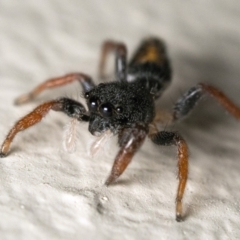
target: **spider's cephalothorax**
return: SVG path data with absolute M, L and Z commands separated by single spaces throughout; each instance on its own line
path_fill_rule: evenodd
M 89 111 L 89 131 L 95 135 L 109 129 L 115 134 L 122 128 L 131 128 L 135 123 L 140 124 L 146 126 L 153 121 L 154 115 L 154 101 L 153 96 L 139 81 L 131 83 L 121 82 L 104 83 L 100 84 L 85 94 Z
M 90 77 L 82 73 L 74 73 L 66 75 L 62 77 L 54 78 L 48 80 L 38 86 L 29 93 L 17 98 L 15 104 L 21 104 L 33 99 L 41 92 L 46 89 L 68 84 L 75 81 L 79 81 L 82 86 L 87 104 L 88 110 L 86 110 L 82 104 L 74 100 L 67 98 L 62 98 L 43 103 L 17 122 L 9 132 L 1 148 L 0 157 L 5 157 L 16 134 L 39 122 L 50 110 L 59 111 L 64 113 L 75 120 L 89 122 L 89 130 L 92 135 L 101 135 L 104 131 L 109 130 L 118 136 L 118 142 L 120 149 L 116 157 L 110 174 L 105 184 L 108 185 L 115 181 L 125 170 L 135 154 L 142 144 L 147 135 L 154 143 L 165 146 L 172 145 L 176 145 L 178 150 L 178 171 L 179 182 L 176 200 L 176 221 L 182 221 L 182 200 L 187 180 L 188 172 L 188 150 L 187 145 L 183 138 L 176 132 L 162 131 L 158 131 L 156 124 L 164 121 L 163 113 L 155 109 L 154 101 L 160 97 L 164 89 L 169 85 L 171 77 L 171 71 L 164 44 L 159 38 L 148 38 L 142 42 L 131 60 L 127 63 L 127 49 L 123 43 L 111 41 L 107 41 L 103 44 L 100 62 L 99 74 L 101 78 L 105 79 L 105 68 L 107 56 L 110 52 L 114 51 L 116 56 L 115 67 L 115 75 L 116 81 L 108 83 L 102 83 L 96 86 Z M 209 94 L 213 97 L 229 112 L 238 119 L 240 119 L 240 109 L 221 92 L 213 86 L 201 83 L 193 87 L 180 98 L 175 105 L 171 117 L 167 119 L 168 123 L 184 118 L 194 107 L 205 93 Z

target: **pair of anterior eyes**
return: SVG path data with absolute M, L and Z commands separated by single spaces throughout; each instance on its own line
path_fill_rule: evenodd
M 95 97 L 91 97 L 88 101 L 89 110 L 92 112 L 97 112 L 98 110 L 100 114 L 104 117 L 110 117 L 114 115 L 114 113 L 121 113 L 123 112 L 123 108 L 120 106 L 114 107 L 111 103 L 107 103 L 99 104 L 99 100 Z

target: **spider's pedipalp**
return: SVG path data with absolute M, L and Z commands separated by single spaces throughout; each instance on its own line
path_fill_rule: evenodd
M 64 150 L 68 152 L 68 153 L 72 153 L 76 151 L 77 132 L 77 126 L 78 120 L 75 118 L 74 118 L 65 126 L 63 140 L 63 144 Z

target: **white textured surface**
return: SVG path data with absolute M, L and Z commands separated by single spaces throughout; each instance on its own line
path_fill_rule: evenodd
M 187 217 L 184 223 L 175 222 L 175 208 L 174 201 L 177 187 L 176 172 L 176 149 L 172 147 L 167 148 L 154 146 L 150 141 L 146 142 L 129 167 L 114 186 L 106 188 L 103 184 L 110 171 L 117 148 L 113 142 L 104 154 L 100 154 L 92 159 L 87 153 L 94 138 L 88 133 L 86 124 L 79 125 L 79 140 L 77 144 L 77 152 L 68 155 L 62 148 L 62 140 L 63 126 L 70 121 L 61 114 L 51 113 L 42 123 L 18 136 L 14 142 L 9 156 L 0 160 L 0 239 L 7 239 L 174 239 L 240 239 L 240 148 L 240 124 L 215 103 L 208 99 L 202 102 L 189 119 L 173 128 L 181 132 L 189 144 L 190 152 L 190 173 L 183 206 Z M 43 94 L 33 103 L 20 107 L 14 107 L 13 102 L 14 98 L 29 90 L 48 77 L 61 75 L 73 71 L 83 71 L 95 77 L 101 42 L 105 39 L 110 38 L 125 41 L 131 53 L 143 37 L 150 35 L 160 36 L 167 42 L 174 71 L 173 83 L 159 103 L 159 107 L 171 109 L 172 104 L 185 90 L 201 81 L 213 84 L 220 88 L 240 105 L 240 2 L 219 0 L 187 1 L 148 1 L 142 0 L 62 1 L 52 0 L 30 1 L 6 1 L 0 0 L 0 137 L 2 141 L 13 123 L 40 103 L 49 99 L 62 95 L 75 96 L 82 91 L 78 89 L 78 84 Z

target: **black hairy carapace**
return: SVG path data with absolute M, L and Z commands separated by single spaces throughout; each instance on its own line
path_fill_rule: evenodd
M 127 48 L 122 42 L 108 41 L 104 42 L 102 49 L 99 68 L 99 74 L 101 79 L 106 79 L 105 69 L 106 63 L 109 53 L 113 52 L 115 55 L 115 79 L 111 82 L 105 82 L 95 85 L 91 78 L 87 75 L 82 73 L 73 73 L 60 77 L 50 79 L 44 82 L 27 94 L 23 95 L 16 99 L 15 104 L 21 104 L 27 102 L 35 98 L 38 94 L 47 89 L 65 85 L 77 81 L 81 84 L 84 92 L 85 99 L 87 103 L 87 109 L 79 102 L 69 98 L 61 98 L 43 103 L 17 122 L 9 132 L 3 143 L 1 148 L 0 157 L 5 157 L 16 134 L 28 128 L 41 121 L 42 119 L 50 110 L 63 112 L 68 116 L 79 121 L 89 122 L 89 132 L 96 136 L 102 136 L 107 130 L 118 136 L 118 142 L 120 149 L 116 157 L 110 174 L 106 181 L 106 185 L 113 183 L 124 171 L 144 141 L 147 136 L 156 144 L 165 146 L 176 145 L 178 156 L 178 175 L 179 181 L 176 199 L 176 220 L 179 221 L 183 220 L 182 213 L 182 200 L 187 180 L 188 172 L 188 148 L 186 142 L 179 133 L 168 131 L 160 131 L 156 128 L 158 123 L 172 123 L 187 116 L 204 94 L 209 94 L 214 98 L 230 113 L 236 118 L 240 120 L 240 109 L 219 90 L 211 85 L 201 83 L 193 87 L 182 96 L 174 106 L 172 113 L 167 115 L 162 111 L 155 109 L 155 100 L 159 98 L 164 90 L 169 85 L 171 78 L 171 68 L 163 41 L 156 37 L 152 37 L 144 40 L 137 49 L 131 60 L 127 62 Z
M 101 132 L 109 128 L 113 133 L 118 133 L 121 128 L 130 127 L 134 124 L 138 123 L 143 125 L 148 124 L 153 120 L 155 114 L 154 111 L 154 102 L 153 97 L 142 83 L 138 81 L 129 84 L 118 82 L 103 84 L 98 85 L 97 87 L 87 93 L 86 92 L 89 111 L 91 112 L 89 120 L 89 131 L 93 134 L 96 132 Z

